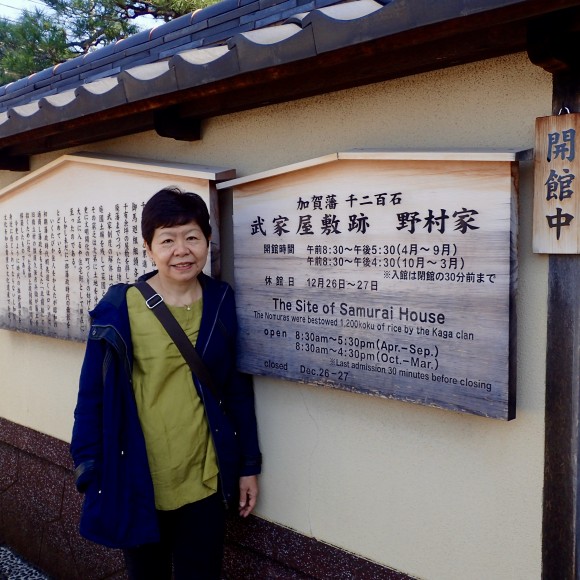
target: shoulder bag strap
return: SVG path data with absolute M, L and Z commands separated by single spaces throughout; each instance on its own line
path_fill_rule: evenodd
M 134 285 L 143 294 L 147 306 L 157 317 L 173 341 L 180 351 L 183 357 L 188 364 L 192 372 L 212 394 L 217 402 L 220 402 L 220 396 L 216 385 L 207 366 L 200 357 L 191 341 L 183 329 L 172 314 L 161 296 L 146 282 L 139 282 Z

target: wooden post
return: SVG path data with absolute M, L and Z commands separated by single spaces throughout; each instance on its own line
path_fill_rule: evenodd
M 580 508 L 579 497 L 580 475 L 578 469 L 578 456 L 580 449 L 580 255 L 551 255 L 549 259 L 549 281 L 547 337 L 544 493 L 543 536 L 543 580 L 570 580 L 580 578 L 579 542 L 580 538 L 579 512 Z M 554 74 L 553 113 L 557 114 L 564 106 L 572 112 L 580 112 L 580 75 L 577 71 Z

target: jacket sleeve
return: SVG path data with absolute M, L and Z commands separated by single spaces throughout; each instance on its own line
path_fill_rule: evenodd
M 74 421 L 71 445 L 71 452 L 75 468 L 75 483 L 79 491 L 84 492 L 90 483 L 95 477 L 101 463 L 102 447 L 103 371 L 107 348 L 103 341 L 88 339 L 83 364 L 81 370 L 76 408 L 74 412 Z
M 222 306 L 223 310 L 220 318 L 226 329 L 230 358 L 228 368 L 229 374 L 224 386 L 224 397 L 223 404 L 227 415 L 233 424 L 237 433 L 242 457 L 240 475 L 255 475 L 261 472 L 262 457 L 260 452 L 252 381 L 250 376 L 239 372 L 236 367 L 236 353 L 237 325 L 234 292 L 229 288 Z
M 231 420 L 238 435 L 241 453 L 240 476 L 256 475 L 261 472 L 262 457 L 260 451 L 254 405 L 253 387 L 250 376 L 235 371 L 230 383 L 229 394 L 225 402 L 227 415 Z

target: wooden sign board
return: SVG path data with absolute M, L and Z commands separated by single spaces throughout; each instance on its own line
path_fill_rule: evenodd
M 564 114 L 556 116 L 545 117 L 536 119 L 536 127 L 534 205 L 533 244 L 533 251 L 537 253 L 568 254 L 580 254 L 580 165 L 580 114 Z
M 2 290 L 0 294 L 0 328 L 75 340 L 84 340 L 90 324 L 89 312 L 112 284 L 119 282 L 133 282 L 139 276 L 153 268 L 144 250 L 140 229 L 142 206 L 151 196 L 164 187 L 175 186 L 201 195 L 210 208 L 213 223 L 217 227 L 216 179 L 234 177 L 235 171 L 217 168 L 78 154 L 62 157 L 0 191 L 0 218 L 2 225 L 0 244 L 0 266 Z M 215 227 L 211 247 L 211 257 L 206 268 L 215 274 L 219 269 L 219 229 Z
M 518 155 L 514 152 L 413 153 L 375 152 L 340 153 L 277 170 L 218 184 L 218 188 L 233 187 L 234 202 L 235 277 L 239 325 L 240 368 L 245 371 L 508 420 L 515 416 L 515 379 L 511 353 L 514 347 L 512 306 L 515 283 L 516 197 L 515 187 Z

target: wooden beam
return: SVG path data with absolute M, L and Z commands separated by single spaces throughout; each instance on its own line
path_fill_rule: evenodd
M 562 72 L 580 69 L 580 52 L 578 48 L 580 41 L 580 14 L 577 9 L 568 9 L 549 14 L 540 19 L 531 20 L 528 27 L 528 55 L 531 62 L 554 74 Z
M 184 118 L 179 111 L 179 106 L 173 106 L 168 108 L 157 110 L 154 113 L 154 124 L 156 132 L 162 137 L 170 138 L 181 141 L 198 141 L 201 137 L 201 120 L 193 118 Z
M 26 172 L 30 170 L 30 157 L 26 155 L 5 155 L 0 152 L 0 170 L 15 171 L 22 172 Z
M 579 499 L 580 476 L 578 464 L 580 445 L 580 255 L 551 255 L 549 259 L 549 285 L 547 335 L 545 443 L 542 576 L 543 580 L 577 580 L 580 576 L 580 504 Z M 565 106 L 572 112 L 580 112 L 580 72 L 570 72 L 554 76 L 553 113 L 557 114 Z M 580 195 L 580 191 L 576 187 L 576 195 Z

